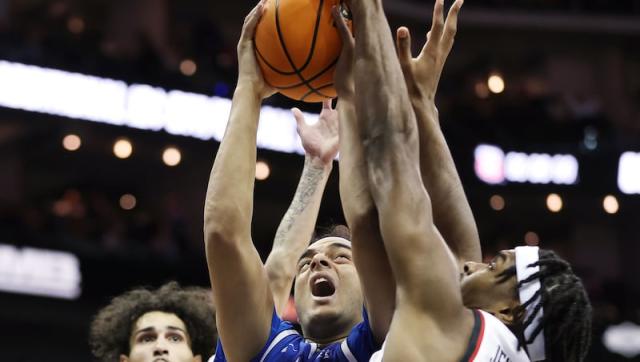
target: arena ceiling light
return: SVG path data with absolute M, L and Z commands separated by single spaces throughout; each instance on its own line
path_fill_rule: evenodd
M 488 77 L 487 82 L 488 89 L 495 94 L 499 94 L 503 92 L 505 89 L 505 84 L 504 79 L 501 75 L 497 74 L 492 74 Z
M 266 180 L 270 175 L 271 171 L 269 164 L 265 161 L 260 160 L 256 162 L 256 167 L 255 178 L 260 181 Z
M 170 167 L 173 167 L 178 165 L 181 161 L 182 157 L 181 153 L 179 149 L 175 147 L 167 147 L 163 152 L 162 157 L 164 164 Z
M 496 211 L 502 211 L 505 207 L 505 202 L 504 198 L 500 195 L 492 195 L 489 202 L 491 208 Z
M 129 140 L 124 138 L 117 139 L 113 146 L 113 151 L 115 156 L 121 159 L 125 159 L 130 157 L 133 152 L 133 146 Z
M 138 129 L 157 131 L 163 130 L 172 135 L 185 136 L 206 140 L 212 139 L 220 141 L 224 133 L 230 111 L 231 103 L 230 99 L 176 90 L 168 90 L 143 84 L 128 84 L 123 81 L 79 74 L 0 60 L 0 106 L 4 107 L 120 126 L 126 126 Z M 257 138 L 258 147 L 280 152 L 305 154 L 296 131 L 296 124 L 290 110 L 266 106 L 261 108 L 261 117 Z M 317 114 L 305 114 L 305 118 L 309 120 L 317 119 Z
M 518 152 L 505 152 L 500 148 L 493 145 L 481 144 L 474 150 L 474 169 L 478 178 L 487 184 L 502 184 L 506 182 L 542 184 L 553 184 L 568 185 L 577 183 L 579 167 L 578 161 L 574 156 L 566 154 L 551 154 L 537 153 L 529 154 Z
M 561 211 L 563 207 L 563 201 L 560 195 L 553 193 L 548 195 L 546 199 L 546 203 L 548 210 L 554 213 L 557 213 Z
M 127 210 L 127 211 L 132 210 L 136 207 L 137 203 L 137 200 L 135 196 L 131 194 L 127 193 L 127 194 L 122 195 L 119 200 L 119 204 L 122 209 Z
M 616 197 L 612 195 L 608 195 L 604 197 L 603 202 L 603 207 L 606 213 L 611 214 L 616 214 L 619 210 L 619 203 Z
M 619 162 L 617 182 L 620 190 L 626 194 L 640 194 L 640 152 L 637 153 L 633 152 L 626 152 L 621 155 Z
M 64 148 L 69 151 L 75 151 L 77 150 L 81 147 L 82 143 L 81 139 L 78 135 L 72 134 L 67 134 L 63 139 L 62 143 Z

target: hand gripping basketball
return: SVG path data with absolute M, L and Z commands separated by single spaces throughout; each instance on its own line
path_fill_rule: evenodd
M 266 12 L 257 26 L 255 40 L 255 53 L 266 82 L 279 92 L 290 98 L 307 102 L 320 102 L 327 99 L 335 98 L 336 94 L 333 79 L 342 44 L 339 33 L 331 13 L 332 6 L 341 6 L 343 0 L 270 0 L 266 5 Z M 343 11 L 343 16 L 349 17 L 349 11 Z
M 240 39 L 237 48 L 239 69 L 238 82 L 238 86 L 246 86 L 250 87 L 262 98 L 268 97 L 274 93 L 274 90 L 265 82 L 257 63 L 253 49 L 253 41 L 255 30 L 259 20 L 264 13 L 266 0 L 261 0 L 251 11 L 245 18 Z

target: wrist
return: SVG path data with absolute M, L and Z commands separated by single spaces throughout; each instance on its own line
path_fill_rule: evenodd
M 437 109 L 433 98 L 424 97 L 420 96 L 415 96 L 417 97 L 411 97 L 411 101 L 414 108 L 420 110 L 424 112 L 433 113 L 437 114 Z
M 240 76 L 238 80 L 236 88 L 234 93 L 241 93 L 246 96 L 251 96 L 255 97 L 259 100 L 263 100 L 264 87 L 256 81 L 248 77 L 244 77 Z
M 327 162 L 324 161 L 320 158 L 315 156 L 305 155 L 305 168 L 310 168 L 318 170 L 329 171 L 332 169 L 333 163 L 333 159 Z
M 353 17 L 361 17 L 366 20 L 366 14 L 371 15 L 379 13 L 385 14 L 384 13 L 383 5 L 381 0 L 367 0 L 365 1 L 358 1 L 350 3 L 350 8 L 355 16 Z

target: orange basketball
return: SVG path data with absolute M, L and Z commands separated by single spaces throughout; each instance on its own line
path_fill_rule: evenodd
M 265 12 L 256 29 L 255 44 L 256 57 L 261 68 L 265 81 L 279 92 L 290 98 L 307 102 L 319 102 L 337 96 L 333 83 L 334 70 L 340 54 L 342 42 L 331 13 L 332 6 L 341 6 L 341 12 L 347 19 L 351 16 L 341 0 L 269 0 Z

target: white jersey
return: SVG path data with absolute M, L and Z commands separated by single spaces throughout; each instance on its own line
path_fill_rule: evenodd
M 531 362 L 524 349 L 518 349 L 518 341 L 515 335 L 500 321 L 492 315 L 483 311 L 478 310 L 474 310 L 475 321 L 471 338 L 464 356 L 460 362 Z M 384 343 L 382 349 L 374 354 L 371 358 L 369 362 L 382 362 L 385 344 Z

